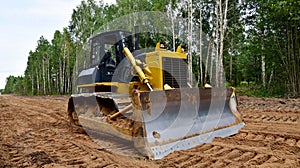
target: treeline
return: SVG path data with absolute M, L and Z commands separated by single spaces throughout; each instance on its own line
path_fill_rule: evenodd
M 72 77 L 75 73 L 74 68 L 83 48 L 89 37 L 93 34 L 102 26 L 116 18 L 138 11 L 159 11 L 164 12 L 171 18 L 181 17 L 186 18 L 189 31 L 199 35 L 188 39 L 199 41 L 199 51 L 192 50 L 194 43 L 186 40 L 188 54 L 193 56 L 191 60 L 196 80 L 199 86 L 212 81 L 212 71 L 209 65 L 213 63 L 216 69 L 220 71 L 224 68 L 227 85 L 238 87 L 244 84 L 253 94 L 296 97 L 300 95 L 300 42 L 299 38 L 300 28 L 300 2 L 295 0 L 272 1 L 250 0 L 241 1 L 237 0 L 173 0 L 169 1 L 163 0 L 141 0 L 137 1 L 127 0 L 117 0 L 115 4 L 109 5 L 91 0 L 81 2 L 74 10 L 69 24 L 61 31 L 56 30 L 53 38 L 50 42 L 42 36 L 37 42 L 35 51 L 29 51 L 27 66 L 23 77 L 9 76 L 4 91 L 6 93 L 15 93 L 33 95 L 60 94 L 70 94 L 72 90 Z M 215 76 L 216 80 L 222 80 L 222 76 Z

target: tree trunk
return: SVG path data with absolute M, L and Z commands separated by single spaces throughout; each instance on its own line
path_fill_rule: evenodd
M 219 9 L 219 6 L 220 0 L 216 0 L 215 13 L 216 18 L 215 23 L 216 21 L 215 36 L 215 50 L 216 54 L 215 63 L 216 67 L 215 65 L 215 81 L 213 82 L 217 88 L 218 86 L 219 88 L 219 11 L 218 13 Z
M 50 94 L 54 94 L 52 92 L 52 86 L 50 74 L 50 62 L 48 57 L 47 59 L 47 79 L 48 91 Z
M 66 92 L 69 93 L 70 93 L 70 87 L 71 83 L 70 85 L 71 80 L 70 69 L 70 42 L 68 38 L 67 43 L 67 87 Z
M 199 79 L 200 79 L 199 84 L 200 82 L 200 86 L 203 86 L 203 70 L 202 61 L 203 63 L 202 57 L 203 59 L 202 52 L 202 3 L 200 0 L 199 4 L 200 2 L 200 20 L 199 24 L 200 22 L 199 38 L 199 55 L 200 53 L 199 58 L 199 65 L 200 71 L 198 80 Z
M 59 93 L 62 94 L 63 92 L 63 65 L 61 55 L 59 55 Z
M 211 53 L 210 66 L 210 83 L 211 85 L 215 84 L 214 81 L 215 83 L 214 79 L 213 68 L 215 60 L 214 61 L 213 57 Z M 216 46 L 215 48 L 216 44 L 214 42 L 213 44 L 212 53 L 216 52 Z
M 213 59 L 211 58 L 210 57 L 210 53 L 212 41 L 212 40 L 211 38 L 208 44 L 207 54 L 206 57 L 205 68 L 204 79 L 204 83 L 207 83 L 208 69 L 210 67 L 212 67 L 212 63 L 210 66 L 208 65 L 209 61 L 209 59 Z
M 32 95 L 34 95 L 34 77 L 32 76 L 34 72 L 33 71 L 31 76 L 30 74 L 31 82 Z
M 171 25 L 172 23 L 171 27 L 172 25 L 172 46 L 174 53 L 176 50 L 176 45 L 175 38 L 176 40 L 175 33 L 175 29 L 174 20 L 173 13 L 172 4 L 173 6 L 172 2 L 172 0 L 169 5 L 168 12 L 170 16 L 171 20 Z
M 189 71 L 188 78 L 188 82 L 191 86 L 193 85 L 192 72 L 192 0 L 189 1 L 188 10 L 188 73 Z
M 222 5 L 222 1 L 220 0 L 219 4 L 220 18 L 220 44 L 219 61 L 219 88 L 221 85 L 222 87 L 224 83 L 222 82 L 225 82 L 224 77 L 223 59 L 223 55 L 224 41 L 225 32 L 227 27 L 227 16 L 228 4 L 228 0 L 225 0 L 225 5 L 224 14 L 223 12 Z
M 45 62 L 44 64 L 45 60 L 44 62 L 44 57 L 43 55 L 42 62 L 42 78 L 43 82 L 42 80 L 43 84 L 43 95 L 46 95 L 46 86 L 45 88 L 46 83 L 45 80 L 46 82 L 45 77 Z
M 63 53 L 63 57 L 62 61 L 63 59 L 62 66 L 62 94 L 65 94 L 66 86 L 66 77 L 64 76 L 66 76 L 65 72 L 66 74 L 66 69 L 65 71 L 66 67 L 65 53 L 66 51 L 65 50 L 65 46 L 64 44 Z
M 265 89 L 266 85 L 266 79 L 265 64 L 265 55 L 262 55 L 261 60 L 262 75 L 262 80 L 263 86 Z
M 40 90 L 39 81 L 39 77 L 38 68 L 36 68 L 37 82 L 37 95 L 39 95 Z
M 232 65 L 233 59 L 231 53 L 230 55 L 230 86 L 232 86 Z

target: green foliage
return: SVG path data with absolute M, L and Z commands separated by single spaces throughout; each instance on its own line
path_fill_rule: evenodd
M 299 25 L 300 16 L 299 9 L 300 5 L 299 1 L 289 0 L 284 1 L 246 1 L 243 7 L 244 14 L 246 14 L 243 21 L 247 29 L 244 30 L 247 35 L 244 41 L 247 47 L 241 50 L 245 57 L 256 62 L 256 64 L 249 67 L 245 66 L 244 69 L 246 79 L 252 77 L 256 77 L 253 79 L 260 87 L 262 84 L 261 68 L 262 56 L 265 56 L 266 82 L 265 87 L 262 89 L 271 94 L 278 95 L 291 95 L 295 96 L 300 95 L 300 51 L 299 47 L 300 45 L 299 34 L 300 36 Z M 250 61 L 247 65 L 251 64 Z
M 228 2 L 227 25 L 224 42 L 223 57 L 227 85 L 238 87 L 238 92 L 245 95 L 256 96 L 300 96 L 300 42 L 299 38 L 300 34 L 299 26 L 300 16 L 299 10 L 300 6 L 300 2 L 295 0 L 272 1 L 250 0 L 243 1 L 229 0 Z M 72 77 L 76 72 L 74 69 L 84 66 L 79 64 L 84 62 L 85 57 L 78 57 L 86 51 L 83 49 L 89 38 L 105 24 L 116 18 L 132 13 L 140 11 L 159 11 L 166 12 L 174 17 L 188 18 L 188 3 L 191 1 L 183 0 L 174 0 L 170 1 L 162 0 L 140 0 L 136 1 L 130 0 L 117 0 L 116 3 L 111 5 L 105 4 L 101 1 L 89 0 L 82 0 L 80 4 L 74 9 L 68 26 L 61 31 L 55 30 L 53 39 L 49 41 L 42 36 L 38 39 L 36 49 L 29 52 L 28 57 L 27 66 L 23 77 L 19 77 L 9 76 L 3 93 L 12 93 L 33 95 L 46 94 L 67 94 L 71 93 L 72 83 Z M 194 0 L 192 5 L 193 9 L 193 26 L 201 29 L 210 38 L 215 38 L 216 26 L 216 1 L 198 0 Z M 197 80 L 200 80 L 201 75 L 206 77 L 203 82 L 209 82 L 210 76 L 205 76 L 204 71 L 208 69 L 204 61 L 206 59 L 210 61 L 215 58 L 211 56 L 207 58 L 202 52 L 202 63 L 200 63 L 199 55 L 193 51 L 193 71 Z M 154 46 L 157 41 L 172 41 L 172 37 L 164 37 L 158 34 L 145 33 L 140 35 L 140 39 L 141 47 L 150 46 Z M 262 58 L 264 58 L 266 79 L 264 84 L 262 78 Z M 188 45 L 187 41 L 180 41 L 176 40 L 176 44 Z M 212 49 L 216 44 L 216 41 L 210 41 Z M 203 72 L 200 74 L 200 64 L 203 68 Z
M 245 86 L 241 85 L 236 88 L 237 94 L 237 95 L 242 96 L 242 95 L 246 96 L 257 97 L 282 97 L 286 96 L 285 94 L 285 90 L 286 89 L 277 87 L 266 89 L 263 86 L 259 85 L 252 85 L 254 84 Z
M 23 77 L 17 76 L 19 77 L 10 76 L 5 80 L 7 80 L 3 93 L 6 94 L 24 94 L 24 91 L 22 85 L 23 87 L 22 83 Z

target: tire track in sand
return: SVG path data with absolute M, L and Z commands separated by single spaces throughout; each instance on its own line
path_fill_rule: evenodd
M 230 137 L 222 138 L 217 138 L 211 143 L 204 144 L 196 147 L 189 150 L 176 152 L 166 157 L 167 162 L 163 162 L 163 165 L 167 167 L 226 167 L 249 167 L 253 166 L 258 167 L 282 167 L 282 165 L 289 167 L 299 167 L 300 165 L 300 119 L 299 113 L 288 113 L 280 111 L 248 111 L 244 114 L 242 110 L 242 115 L 246 126 L 237 134 Z
M 0 161 L 0 167 L 4 166 L 11 167 L 70 167 L 143 167 L 143 165 L 147 165 L 150 167 L 157 167 L 155 163 L 114 154 L 103 149 L 91 139 L 88 135 L 72 131 L 69 126 L 66 109 L 67 100 L 63 101 L 61 99 L 57 100 L 53 97 L 42 98 L 38 97 L 24 97 L 5 95 L 7 96 L 0 96 L 0 110 L 1 114 L 0 119 L 1 134 L 0 138 L 1 154 L 1 159 L 5 160 L 4 162 Z
M 93 141 L 90 137 L 85 134 L 76 133 L 70 130 L 66 112 L 67 97 L 36 97 L 0 96 L 0 109 L 1 113 L 0 120 L 0 131 L 1 159 L 5 160 L 0 162 L 0 167 L 4 165 L 8 167 L 116 167 L 300 167 L 300 119 L 299 100 L 264 99 L 244 98 L 240 101 L 242 105 L 240 110 L 246 125 L 239 133 L 233 136 L 224 138 L 217 138 L 211 143 L 203 144 L 188 150 L 175 152 L 160 160 L 156 161 L 151 161 L 144 158 L 137 158 L 121 156 L 110 152 L 104 149 Z M 273 109 L 272 103 L 276 104 Z

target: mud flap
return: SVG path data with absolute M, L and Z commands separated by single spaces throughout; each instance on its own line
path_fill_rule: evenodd
M 151 159 L 159 159 L 175 151 L 188 149 L 204 143 L 210 142 L 216 137 L 226 137 L 237 133 L 244 125 L 236 106 L 237 106 L 235 95 L 233 89 L 214 88 L 210 89 L 189 88 L 179 89 L 181 88 L 163 91 L 141 92 L 134 92 L 132 96 L 135 116 L 137 116 L 136 123 L 139 123 L 142 127 L 141 135 L 139 136 L 135 135 L 133 138 L 140 151 Z

